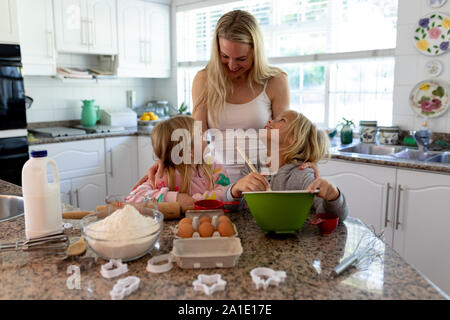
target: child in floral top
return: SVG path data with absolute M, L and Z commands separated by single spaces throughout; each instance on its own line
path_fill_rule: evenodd
M 183 161 L 177 165 L 171 155 L 178 154 L 176 148 L 180 148 L 181 143 L 181 150 L 194 150 L 193 142 L 194 128 L 194 121 L 192 117 L 186 116 L 176 116 L 157 124 L 153 129 L 151 135 L 152 143 L 155 154 L 164 165 L 165 171 L 163 176 L 156 181 L 156 188 L 152 188 L 148 181 L 142 184 L 130 193 L 128 201 L 138 202 L 146 199 L 155 199 L 160 202 L 179 202 L 185 205 L 191 205 L 194 201 L 208 199 L 223 200 L 227 187 L 231 183 L 223 166 L 215 163 L 207 164 L 203 160 L 201 164 L 186 163 Z M 176 141 L 172 141 L 172 135 L 175 129 L 184 129 L 189 133 L 190 137 L 181 137 Z M 202 153 L 207 145 L 202 142 Z

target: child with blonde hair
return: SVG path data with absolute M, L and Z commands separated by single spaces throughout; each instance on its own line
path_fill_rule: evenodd
M 342 222 L 348 216 L 348 207 L 344 196 L 340 190 L 332 184 L 322 178 L 315 178 L 313 168 L 298 170 L 299 165 L 308 162 L 315 164 L 329 154 L 329 139 L 323 131 L 318 130 L 314 124 L 302 114 L 292 110 L 288 110 L 283 112 L 273 120 L 269 120 L 266 126 L 267 134 L 268 152 L 273 148 L 269 146 L 273 143 L 278 143 L 278 155 L 271 155 L 269 157 L 279 156 L 279 165 L 274 175 L 266 177 L 258 173 L 251 172 L 247 167 L 242 173 L 244 177 L 228 187 L 226 195 L 227 202 L 242 198 L 242 192 L 265 191 L 270 187 L 273 191 L 282 190 L 307 190 L 312 193 L 316 190 L 320 191 L 315 195 L 313 207 L 318 212 L 327 212 L 337 214 Z M 278 141 L 273 141 L 272 132 L 278 130 Z M 256 164 L 259 172 L 260 165 Z
M 150 199 L 155 199 L 160 202 L 179 202 L 184 205 L 192 205 L 194 201 L 206 199 L 210 199 L 223 200 L 226 189 L 230 182 L 225 169 L 220 165 L 216 163 L 207 164 L 202 160 L 200 164 L 195 164 L 192 157 L 186 158 L 187 154 L 182 154 L 189 151 L 192 156 L 194 153 L 194 120 L 191 116 L 178 115 L 159 123 L 152 129 L 151 137 L 153 149 L 156 156 L 164 165 L 164 174 L 156 180 L 156 189 L 151 186 L 149 181 L 139 185 L 136 189 L 132 190 L 127 200 L 136 202 L 141 201 L 145 198 Z M 173 132 L 178 129 L 184 130 L 185 135 L 173 135 Z M 206 144 L 202 142 L 202 157 Z M 175 154 L 180 159 L 173 159 Z M 179 137 L 173 141 L 173 136 Z M 183 157 L 184 161 L 180 161 Z

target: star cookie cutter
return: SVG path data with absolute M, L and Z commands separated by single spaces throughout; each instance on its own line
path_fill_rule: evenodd
M 208 275 L 204 274 L 199 274 L 197 280 L 193 281 L 194 290 L 197 291 L 202 291 L 207 295 L 211 295 L 216 291 L 221 291 L 225 290 L 226 282 L 226 281 L 221 279 L 221 275 L 219 274 Z
M 105 278 L 111 278 L 116 277 L 122 274 L 127 272 L 128 270 L 127 264 L 123 264 L 121 260 L 119 259 L 111 259 L 109 262 L 101 266 L 101 275 Z
M 148 261 L 146 269 L 148 272 L 156 273 L 160 273 L 167 272 L 171 270 L 173 266 L 172 261 L 172 256 L 169 254 L 162 254 L 164 255 L 155 256 L 148 260 Z M 166 261 L 168 262 L 165 264 L 158 264 L 158 263 Z
M 132 293 L 138 289 L 140 282 L 140 278 L 139 278 L 135 276 L 128 276 L 128 277 L 120 279 L 117 282 L 114 286 L 112 291 L 110 291 L 110 295 L 112 300 L 121 300 L 125 297 L 130 295 Z
M 263 288 L 265 291 L 269 285 L 274 285 L 278 286 L 280 282 L 284 282 L 286 275 L 286 271 L 275 271 L 272 269 L 264 267 L 255 268 L 250 272 L 252 279 L 256 286 L 256 290 Z M 262 277 L 268 278 L 264 280 Z

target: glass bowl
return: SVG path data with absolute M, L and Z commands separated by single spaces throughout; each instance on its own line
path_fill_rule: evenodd
M 118 195 L 108 197 L 115 202 L 107 201 L 106 210 L 98 209 L 93 213 L 85 216 L 81 221 L 82 234 L 90 248 L 100 257 L 106 260 L 115 259 L 120 259 L 123 261 L 131 261 L 140 258 L 152 250 L 159 238 L 163 227 L 163 214 L 157 210 L 145 206 L 145 202 L 135 203 L 125 202 L 123 196 Z M 145 219 L 138 218 L 135 222 L 122 223 L 125 220 L 117 220 L 118 215 L 111 217 L 116 211 L 125 207 L 125 205 L 130 205 L 136 209 Z M 105 222 L 99 224 L 94 227 L 94 224 L 100 222 L 110 217 L 105 227 Z M 121 219 L 124 219 L 125 215 L 121 214 Z M 103 229 L 99 227 L 103 224 Z

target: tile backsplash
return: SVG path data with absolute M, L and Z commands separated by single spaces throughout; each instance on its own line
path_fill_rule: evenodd
M 426 74 L 425 69 L 426 63 L 432 60 L 438 60 L 444 65 L 443 72 L 436 78 L 450 84 L 450 52 L 437 56 L 427 56 L 420 53 L 415 47 L 413 39 L 414 29 L 417 23 L 423 16 L 432 12 L 443 12 L 450 16 L 450 0 L 442 8 L 434 9 L 428 5 L 428 1 L 410 0 L 399 0 L 398 7 L 397 42 L 395 54 L 396 59 L 393 110 L 393 123 L 406 130 L 415 130 L 419 129 L 424 119 L 416 114 L 410 107 L 409 96 L 416 84 L 431 77 Z M 436 118 L 428 119 L 428 125 L 433 132 L 437 132 L 450 133 L 450 110 L 447 110 L 445 114 Z

